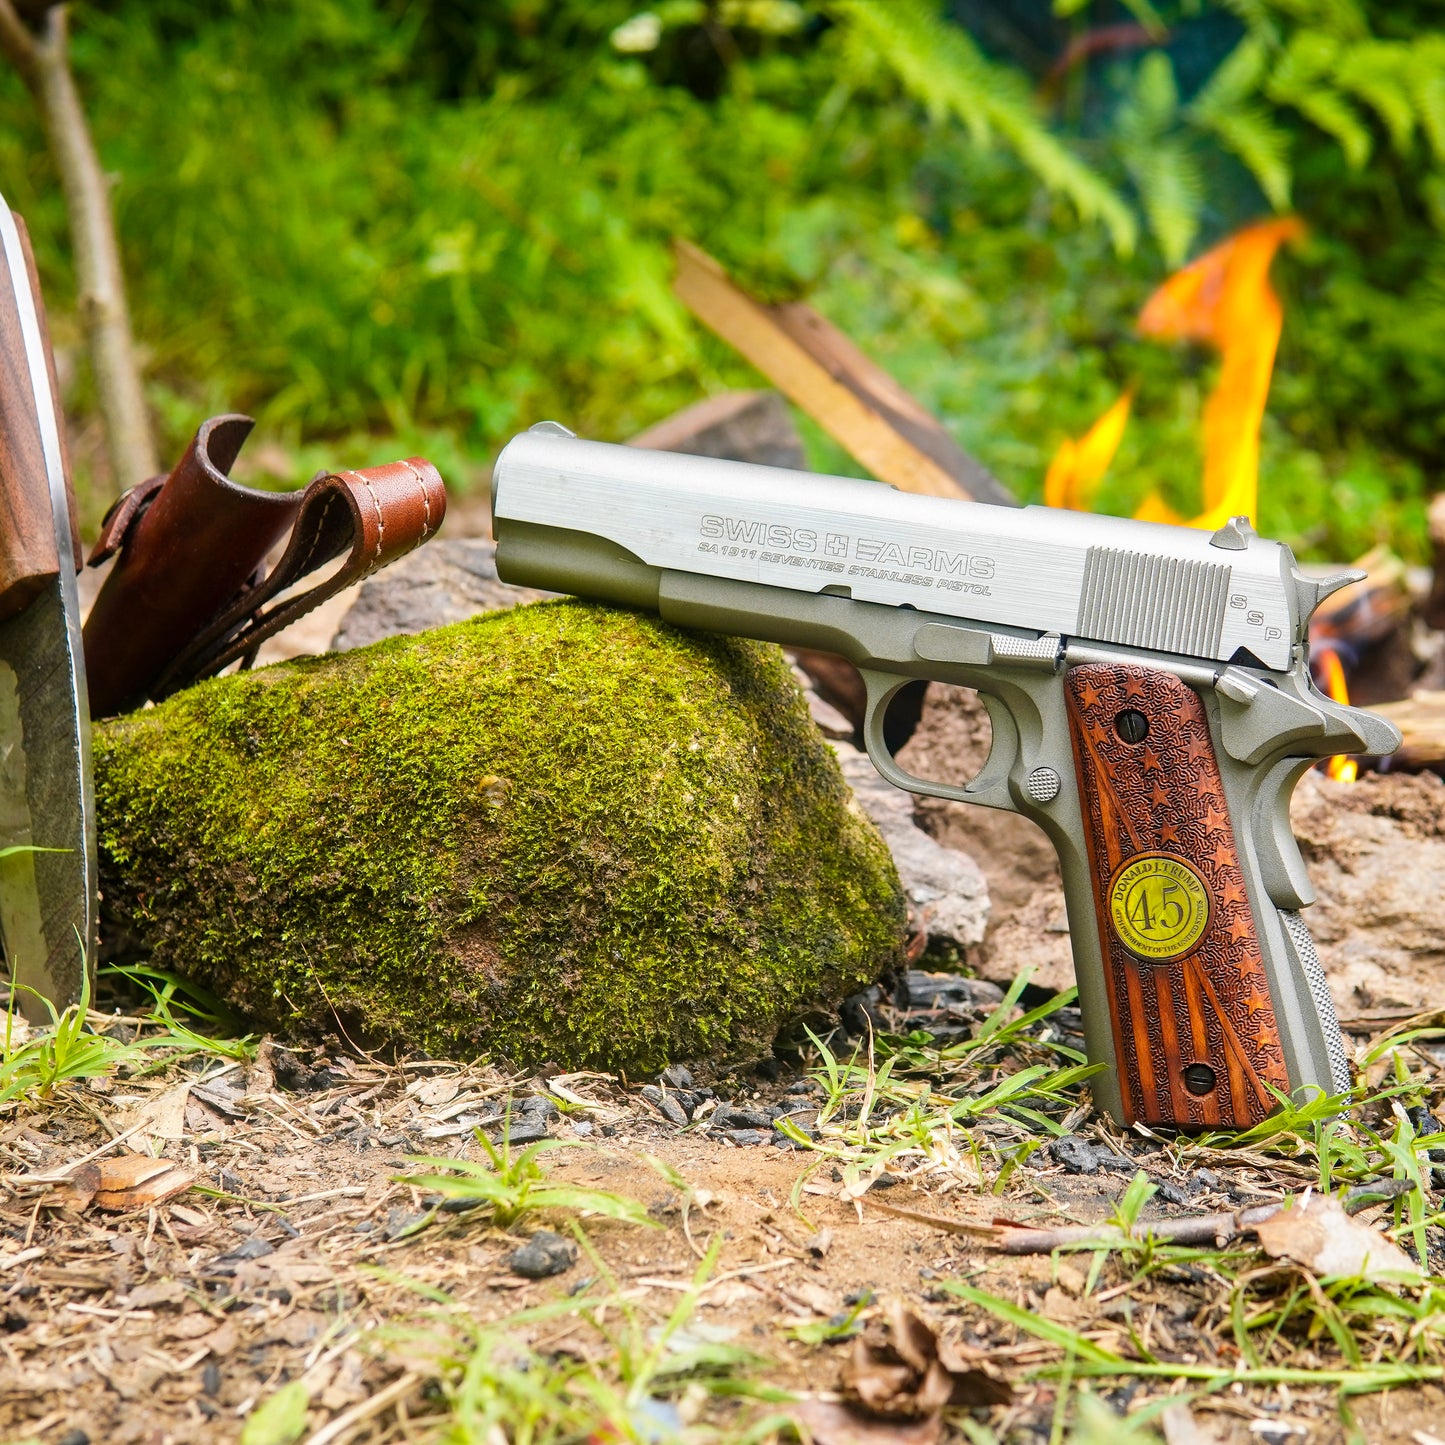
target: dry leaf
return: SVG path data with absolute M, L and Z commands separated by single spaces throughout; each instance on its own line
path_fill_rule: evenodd
M 160 1305 L 177 1303 L 186 1298 L 186 1289 L 177 1279 L 149 1281 L 136 1286 L 116 1302 L 126 1308 L 147 1309 Z
M 93 1199 L 98 1208 L 124 1212 L 151 1207 L 189 1188 L 196 1178 L 192 1172 L 170 1161 L 138 1155 L 126 1155 L 100 1161 L 100 1180 Z
M 821 1400 L 802 1400 L 791 1407 L 791 1418 L 806 1431 L 814 1445 L 935 1445 L 941 1434 L 941 1415 L 935 1414 L 915 1422 L 907 1423 L 871 1416 L 851 1405 Z
M 1263 1250 L 1272 1257 L 1290 1260 L 1326 1277 L 1362 1278 L 1370 1282 L 1417 1282 L 1422 1278 L 1419 1266 L 1403 1250 L 1368 1225 L 1347 1215 L 1339 1201 L 1329 1196 L 1308 1195 L 1255 1226 Z
M 874 1329 L 855 1340 L 852 1355 L 843 1372 L 843 1390 L 871 1412 L 895 1420 L 936 1415 L 944 1406 L 981 1407 L 1010 1403 L 1013 1392 L 1005 1382 L 976 1367 L 956 1368 L 961 1362 L 950 1353 L 948 1362 L 941 1358 L 940 1344 L 934 1328 L 897 1299 L 888 1305 L 886 1337 Z
M 216 1326 L 215 1320 L 210 1316 L 200 1312 L 193 1312 L 183 1315 L 169 1325 L 165 1332 L 168 1338 L 179 1340 L 191 1340 L 212 1333 Z
M 418 1081 L 408 1086 L 406 1092 L 424 1107 L 435 1107 L 447 1104 L 455 1100 L 459 1092 L 459 1083 L 456 1077 L 438 1077 Z
M 185 1110 L 185 1125 L 188 1131 L 197 1135 L 218 1134 L 224 1137 L 229 1134 L 230 1129 L 225 1116 L 208 1101 L 196 1097 L 193 1091 Z
M 274 1092 L 275 1087 L 274 1054 L 274 1041 L 268 1036 L 262 1040 L 246 1075 L 245 1097 L 251 1100 Z
M 119 1120 L 124 1130 L 140 1125 L 140 1132 L 153 1139 L 176 1141 L 185 1138 L 185 1116 L 191 1085 L 188 1080 L 155 1095 Z
M 1166 1445 L 1219 1445 L 1219 1436 L 1199 1420 L 1184 1403 L 1174 1403 L 1165 1408 L 1160 1417 Z
M 324 1333 L 328 1326 L 328 1318 L 317 1310 L 297 1310 L 279 1320 L 265 1337 L 265 1341 L 278 1340 L 295 1348 L 309 1345 Z
M 1060 1259 L 1056 1266 L 1055 1275 L 1059 1287 L 1074 1297 L 1083 1297 L 1087 1284 L 1087 1277 L 1084 1271 L 1067 1260 Z
M 222 1357 L 234 1351 L 238 1343 L 238 1335 L 235 1325 L 227 1321 L 210 1333 L 197 1339 L 196 1344 L 197 1348 L 207 1348 L 213 1356 Z
M 1051 1287 L 1046 1292 L 1040 1310 L 1042 1316 L 1057 1323 L 1073 1326 L 1094 1316 L 1097 1307 L 1086 1301 L 1074 1298 L 1057 1287 Z

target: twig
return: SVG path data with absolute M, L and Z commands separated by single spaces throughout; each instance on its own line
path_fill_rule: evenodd
M 110 194 L 110 184 L 99 161 L 70 65 L 67 6 L 47 4 L 34 30 L 23 21 L 11 0 L 0 0 L 0 46 L 34 97 L 64 193 L 78 284 L 77 305 L 89 355 L 116 490 L 134 486 L 157 472 L 156 454 L 132 336 Z
M 930 1225 L 944 1232 L 986 1239 L 999 1251 L 1012 1255 L 1046 1254 L 1062 1248 L 1115 1248 L 1149 1239 L 1159 1243 L 1222 1246 L 1248 1233 L 1280 1212 L 1291 1200 L 1261 1204 L 1239 1211 L 1148 1222 L 1129 1232 L 1115 1225 L 1066 1226 L 1050 1229 L 1005 1225 L 982 1225 L 885 1204 L 864 1196 L 867 1202 L 884 1213 Z M 1383 1180 L 1351 1190 L 1341 1203 L 1350 1214 L 1414 1191 L 1412 1180 Z
M 861 1197 L 871 1207 L 888 1215 L 931 1226 L 943 1232 L 986 1240 L 996 1240 L 1003 1231 L 1001 1226 L 957 1219 L 884 1203 L 868 1194 Z
M 344 1412 L 309 1436 L 304 1445 L 330 1445 L 348 1435 L 358 1426 L 389 1408 L 413 1390 L 421 1381 L 421 1375 L 409 1372 L 382 1390 Z

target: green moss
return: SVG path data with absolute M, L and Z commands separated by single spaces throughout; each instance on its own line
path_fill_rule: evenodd
M 903 934 L 903 903 L 885 845 L 854 806 L 776 647 L 684 633 L 632 613 L 561 601 L 498 613 L 408 639 L 208 682 L 147 711 L 96 727 L 94 755 L 106 910 L 162 965 L 202 979 L 236 1004 L 279 1028 L 335 1029 L 431 1050 L 635 1069 L 757 1045 L 800 1007 L 835 1001 L 891 962 Z

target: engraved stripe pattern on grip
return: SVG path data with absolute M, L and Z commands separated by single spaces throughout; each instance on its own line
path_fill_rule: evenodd
M 1213 656 L 1218 648 L 1231 576 L 1231 566 L 1176 559 L 1113 548 L 1091 547 L 1087 554 L 1079 613 L 1078 635 L 1087 639 L 1197 656 Z

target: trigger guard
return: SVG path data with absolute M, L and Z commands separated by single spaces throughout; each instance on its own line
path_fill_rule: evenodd
M 867 694 L 863 734 L 868 755 L 878 773 L 891 784 L 907 792 L 1016 811 L 1008 786 L 1008 777 L 1018 745 L 1017 730 L 1004 704 L 982 693 L 993 730 L 993 745 L 982 769 L 969 783 L 959 786 L 922 778 L 900 767 L 888 748 L 884 735 L 884 721 L 889 703 L 900 689 L 914 679 L 860 668 Z

